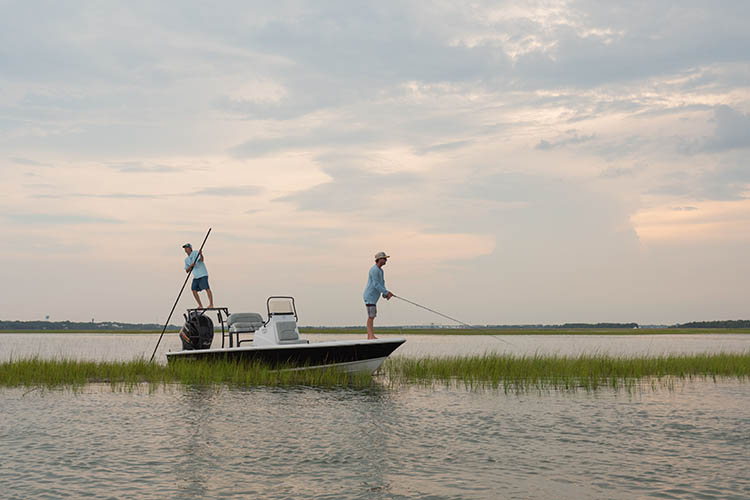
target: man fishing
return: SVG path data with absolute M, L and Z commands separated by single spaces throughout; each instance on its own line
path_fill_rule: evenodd
M 213 301 L 212 292 L 209 286 L 208 279 L 208 273 L 204 261 L 204 257 L 202 252 L 194 251 L 190 243 L 186 243 L 183 248 L 188 256 L 185 259 L 185 268 L 186 274 L 193 270 L 193 279 L 191 288 L 194 297 L 198 304 L 199 308 L 203 308 L 198 292 L 202 290 L 206 290 L 209 301 L 208 309 L 213 307 Z
M 386 264 L 389 257 L 385 252 L 378 252 L 375 256 L 375 264 L 369 269 L 367 284 L 363 296 L 368 316 L 367 323 L 367 339 L 376 339 L 373 331 L 374 325 L 374 320 L 377 314 L 376 304 L 381 295 L 388 301 L 394 295 L 386 289 L 382 267 Z

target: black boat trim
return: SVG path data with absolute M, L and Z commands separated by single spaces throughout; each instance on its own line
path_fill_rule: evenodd
M 168 361 L 183 359 L 215 361 L 229 361 L 258 362 L 274 366 L 286 365 L 299 366 L 320 366 L 356 362 L 388 357 L 392 352 L 405 342 L 403 338 L 360 341 L 334 341 L 303 344 L 244 347 L 172 352 L 167 354 Z

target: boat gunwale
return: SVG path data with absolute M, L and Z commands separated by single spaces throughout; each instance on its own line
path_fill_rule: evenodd
M 400 345 L 406 342 L 406 338 L 398 337 L 396 338 L 385 338 L 354 340 L 332 341 L 315 342 L 290 344 L 239 347 L 228 347 L 212 349 L 204 349 L 171 351 L 166 353 L 166 357 L 183 356 L 193 356 L 199 353 L 203 353 L 207 354 L 212 353 L 245 352 L 274 350 L 305 349 L 325 347 L 348 346 L 382 344 L 397 343 Z

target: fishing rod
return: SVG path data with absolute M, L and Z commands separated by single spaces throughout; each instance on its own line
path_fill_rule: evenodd
M 431 312 L 448 319 L 460 324 L 469 328 L 476 329 L 483 329 L 480 327 L 473 326 L 459 320 L 446 315 L 430 308 L 399 296 L 392 294 L 392 296 L 406 302 Z M 494 335 L 491 336 L 496 339 L 501 341 L 509 345 L 514 346 L 510 343 Z
M 150 359 L 151 363 L 153 360 L 159 345 L 165 332 L 170 320 L 173 313 L 190 276 L 190 273 L 188 272 L 185 280 L 172 308 L 166 321 L 158 341 Z M 210 234 L 212 228 L 209 229 L 202 243 L 198 252 L 198 255 L 193 265 L 197 262 L 198 258 L 200 258 L 202 249 L 206 242 Z

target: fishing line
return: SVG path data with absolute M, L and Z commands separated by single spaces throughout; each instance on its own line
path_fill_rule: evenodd
M 404 298 L 393 294 L 392 296 L 406 302 L 453 321 L 469 328 L 479 330 L 488 330 L 488 328 L 484 328 L 473 326 L 459 320 L 446 315 L 442 313 L 425 306 Z M 509 342 L 494 335 L 490 336 L 513 347 L 516 347 Z

